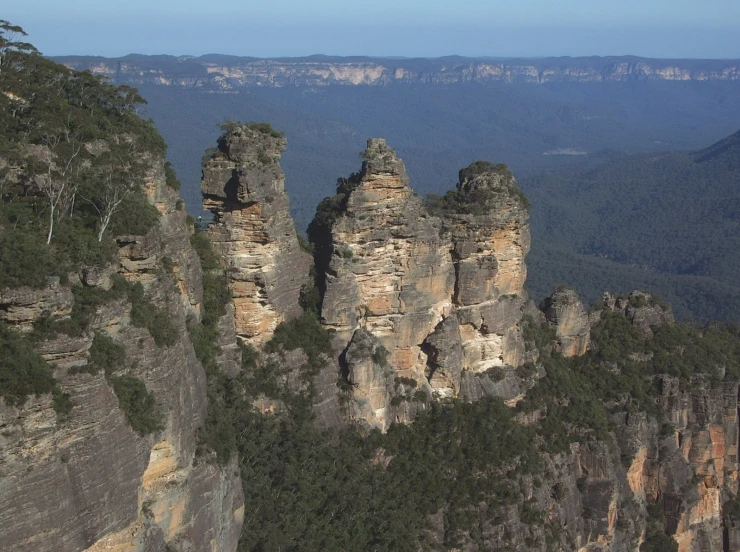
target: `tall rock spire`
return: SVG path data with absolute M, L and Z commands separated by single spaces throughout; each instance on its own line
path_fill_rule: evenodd
M 289 212 L 289 203 L 284 184 L 285 178 L 279 163 L 281 154 L 286 148 L 285 138 L 266 124 L 230 124 L 218 142 L 218 148 L 204 164 L 202 184 L 203 206 L 214 214 L 214 222 L 209 228 L 210 237 L 225 263 L 235 311 L 236 333 L 254 346 L 261 344 L 270 339 L 277 324 L 298 316 L 301 311 L 298 300 L 301 288 L 307 277 L 311 258 L 300 249 L 294 223 Z
M 507 365 L 516 366 L 523 362 L 524 345 L 519 323 L 522 316 L 522 309 L 528 298 L 524 285 L 526 277 L 526 266 L 524 260 L 530 246 L 528 202 L 521 193 L 511 172 L 504 166 L 478 161 L 460 171 L 455 201 L 449 201 L 441 214 L 451 235 L 456 273 L 456 286 L 454 300 L 462 337 L 464 354 L 464 368 L 473 372 L 481 372 L 496 366 Z

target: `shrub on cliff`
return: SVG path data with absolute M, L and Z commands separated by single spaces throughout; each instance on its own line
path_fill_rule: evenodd
M 284 350 L 302 349 L 307 356 L 311 372 L 316 373 L 321 369 L 324 363 L 321 355 L 332 356 L 331 335 L 321 324 L 313 313 L 307 312 L 300 317 L 290 321 L 279 324 L 276 329 L 271 340 L 264 345 L 263 350 L 269 353 L 278 353 Z
M 647 537 L 645 541 L 640 546 L 640 552 L 678 552 L 678 543 L 672 537 L 662 533 L 658 533 Z
M 48 285 L 48 278 L 53 275 L 62 276 L 58 266 L 54 261 L 52 253 L 41 236 L 35 233 L 12 227 L 0 231 L 0 288 L 27 286 L 38 288 Z
M 124 375 L 122 376 L 110 376 L 109 381 L 119 401 L 119 406 L 124 413 L 129 423 L 134 430 L 142 436 L 163 429 L 160 413 L 153 393 L 148 391 L 143 381 L 135 377 Z
M 24 336 L 12 329 L 4 322 L 0 322 L 0 394 L 6 403 L 13 405 L 22 405 L 30 394 L 38 395 L 51 392 L 54 386 L 54 381 L 50 367 L 34 349 L 33 344 Z
M 178 331 L 168 313 L 164 310 L 159 308 L 149 299 L 145 296 L 143 286 L 137 282 L 130 289 L 128 295 L 132 305 L 131 314 L 131 321 L 134 326 L 146 328 L 154 340 L 157 346 L 170 346 L 176 343 L 178 336 Z

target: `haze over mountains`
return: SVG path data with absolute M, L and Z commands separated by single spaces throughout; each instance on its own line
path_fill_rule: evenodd
M 115 82 L 136 85 L 149 102 L 147 110 L 170 145 L 169 155 L 183 181 L 183 194 L 191 212 L 199 212 L 200 155 L 219 133 L 218 125 L 228 119 L 267 121 L 285 132 L 289 143 L 282 161 L 298 229 L 305 229 L 321 199 L 334 193 L 334 180 L 355 170 L 357 155 L 368 136 L 383 136 L 401 154 L 418 194 L 443 193 L 453 185 L 456 175 L 450 170 L 480 158 L 509 164 L 533 203 L 533 238 L 528 286 L 539 299 L 557 283 L 573 284 L 589 303 L 606 290 L 652 289 L 672 301 L 679 317 L 730 319 L 740 304 L 738 290 L 732 280 L 735 200 L 733 189 L 738 170 L 722 156 L 700 163 L 701 154 L 678 153 L 657 157 L 624 157 L 642 152 L 697 151 L 737 131 L 740 126 L 740 62 L 736 60 L 659 60 L 629 57 L 556 58 L 513 60 L 459 58 L 421 59 L 346 58 L 322 56 L 270 60 L 213 55 L 198 58 L 134 55 L 116 59 L 89 57 L 58 58 L 67 65 L 106 74 Z

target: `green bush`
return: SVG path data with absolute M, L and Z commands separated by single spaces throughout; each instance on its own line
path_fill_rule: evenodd
M 112 220 L 109 229 L 110 234 L 114 236 L 127 235 L 145 235 L 157 224 L 161 216 L 160 212 L 152 205 L 149 202 L 143 192 L 129 194 L 123 201 L 116 216 Z
M 276 138 L 280 138 L 284 137 L 284 133 L 282 131 L 278 131 L 273 128 L 270 123 L 264 122 L 248 122 L 243 125 L 251 129 Z
M 652 535 L 648 536 L 646 540 L 640 545 L 640 552 L 678 552 L 678 544 L 675 539 L 662 533 Z
M 88 362 L 86 366 L 79 370 L 95 375 L 102 369 L 106 375 L 110 375 L 119 369 L 123 364 L 125 360 L 125 348 L 104 333 L 96 332 L 91 346 L 89 352 Z
M 181 183 L 171 163 L 167 161 L 164 166 L 165 171 L 166 183 L 167 186 L 176 191 L 179 191 L 181 187 Z
M 11 328 L 4 322 L 0 321 L 0 395 L 9 405 L 22 405 L 30 394 L 38 395 L 52 392 L 55 385 L 50 367 L 34 349 L 33 345 L 28 338 Z
M 36 233 L 7 227 L 0 231 L 0 289 L 27 286 L 35 288 L 42 288 L 48 285 L 48 277 L 55 275 L 60 275 L 51 250 L 46 244 L 44 239 Z
M 63 392 L 57 387 L 55 386 L 52 392 L 53 394 L 53 408 L 57 415 L 57 420 L 65 420 L 69 415 L 74 405 L 70 398 L 69 393 Z
M 159 308 L 146 298 L 142 284 L 137 281 L 130 289 L 128 295 L 132 305 L 131 314 L 131 321 L 134 326 L 146 328 L 154 340 L 155 344 L 160 347 L 165 346 L 172 346 L 177 342 L 178 336 L 178 332 L 171 318 L 167 312 Z
M 480 160 L 474 162 L 467 167 L 460 170 L 459 173 L 459 180 L 462 181 L 470 179 L 485 173 L 494 173 L 509 176 L 513 176 L 507 165 L 503 163 L 495 164 L 488 161 Z
M 203 286 L 204 300 L 203 305 L 204 309 L 203 318 L 203 324 L 215 326 L 220 318 L 226 314 L 226 306 L 231 299 L 231 293 L 229 289 L 226 276 L 224 273 L 207 272 L 203 274 Z
M 331 356 L 333 353 L 330 334 L 312 314 L 306 313 L 300 317 L 288 322 L 284 322 L 278 325 L 271 339 L 264 345 L 263 350 L 269 353 L 276 353 L 286 350 L 302 349 L 307 356 L 311 372 L 317 373 L 324 365 L 322 355 Z
M 197 254 L 201 262 L 202 269 L 205 271 L 222 268 L 220 264 L 220 259 L 213 247 L 210 240 L 205 232 L 201 231 L 197 231 L 189 237 L 191 245 Z
M 135 377 L 125 375 L 121 376 L 112 376 L 108 379 L 119 401 L 119 406 L 124 413 L 131 427 L 140 435 L 146 435 L 163 429 L 160 410 L 155 400 L 154 394 L 148 391 L 143 381 Z

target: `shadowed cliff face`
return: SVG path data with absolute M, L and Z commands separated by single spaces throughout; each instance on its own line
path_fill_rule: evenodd
M 284 184 L 284 174 L 279 165 L 280 156 L 286 145 L 286 140 L 276 132 L 247 125 L 241 125 L 227 131 L 219 141 L 219 148 L 204 165 L 202 187 L 204 208 L 215 214 L 215 221 L 209 228 L 209 237 L 220 253 L 225 266 L 232 295 L 237 334 L 248 342 L 257 345 L 268 341 L 278 323 L 295 318 L 301 311 L 298 300 L 301 287 L 307 280 L 310 257 L 300 250 Z
M 54 282 L 48 288 L 5 290 L 0 295 L 0 317 L 22 331 L 30 331 L 34 321 L 43 315 L 65 319 L 75 301 L 69 285 L 83 283 L 88 290 L 109 289 L 114 274 L 142 284 L 147 300 L 164 312 L 177 332 L 170 345 L 157 345 L 149 331 L 132 323 L 132 304 L 121 298 L 102 304 L 91 318 L 90 327 L 75 338 L 59 333 L 38 342 L 38 351 L 54 369 L 54 376 L 63 392 L 69 393 L 73 406 L 67 418 L 57 419 L 51 395 L 31 396 L 23 406 L 0 405 L 0 549 L 19 551 L 137 551 L 170 549 L 236 551 L 243 518 L 243 496 L 235 462 L 224 468 L 196 457 L 197 434 L 206 416 L 206 377 L 185 329 L 187 317 L 198 318 L 203 297 L 200 262 L 189 243 L 190 230 L 185 213 L 177 208 L 178 194 L 165 185 L 163 158 L 148 159 L 149 169 L 145 187 L 149 200 L 162 213 L 158 224 L 145 236 L 125 236 L 118 239 L 118 259 L 105 269 L 84 269 L 66 285 Z M 104 372 L 86 373 L 92 361 L 88 355 L 96 333 L 107 336 L 124 348 L 124 363 L 115 374 L 137 377 L 155 397 L 162 429 L 142 437 L 132 429 Z

